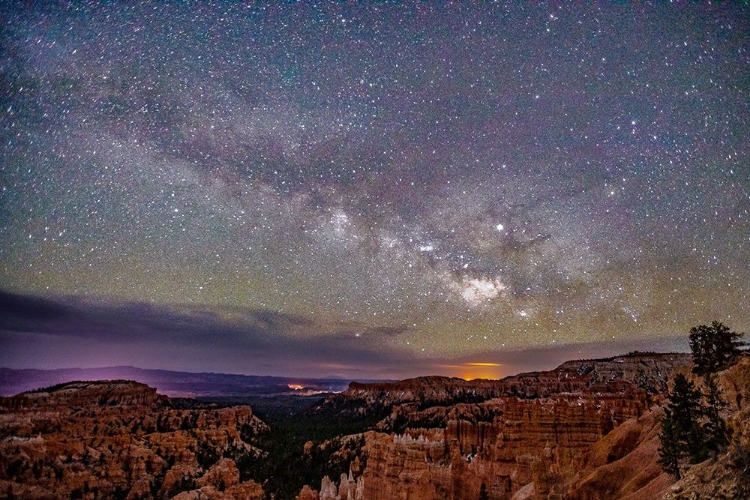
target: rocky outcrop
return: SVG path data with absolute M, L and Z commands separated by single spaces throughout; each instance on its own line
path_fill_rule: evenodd
M 199 489 L 183 492 L 173 497 L 173 500 L 261 500 L 265 497 L 261 486 L 252 481 L 247 481 L 233 486 L 225 490 L 221 490 L 211 486 L 206 486 Z
M 737 364 L 719 374 L 717 382 L 727 406 L 725 416 L 733 435 L 728 451 L 683 471 L 683 478 L 672 486 L 664 500 L 682 500 L 705 499 L 730 500 L 750 498 L 750 355 L 745 354 Z
M 311 489 L 309 485 L 305 485 L 298 496 L 296 500 L 319 500 L 319 495 L 317 491 Z
M 49 408 L 58 407 L 109 406 L 149 406 L 169 400 L 164 396 L 158 395 L 155 389 L 144 384 L 130 381 L 117 380 L 115 381 L 98 381 L 72 382 L 34 391 L 27 392 L 8 398 L 0 398 L 0 405 L 10 409 L 23 409 L 39 407 Z
M 670 374 L 676 369 L 686 366 L 691 362 L 688 354 L 634 354 L 598 360 L 569 361 L 550 371 L 525 373 L 498 380 L 467 380 L 445 377 L 422 377 L 389 383 L 351 383 L 346 391 L 329 397 L 312 411 L 322 413 L 328 411 L 338 415 L 358 416 L 374 412 L 382 412 L 382 416 L 387 416 L 396 406 L 407 407 L 410 411 L 439 406 L 445 406 L 463 403 L 478 403 L 495 398 L 515 396 L 522 399 L 543 398 L 566 393 L 581 393 L 593 387 L 620 383 L 624 387 L 634 386 L 654 395 L 662 394 L 666 389 Z
M 385 416 L 374 431 L 367 432 L 363 452 L 367 463 L 361 475 L 363 499 L 398 498 L 476 500 L 483 483 L 491 500 L 528 499 L 649 498 L 663 493 L 672 481 L 656 465 L 660 411 L 657 404 L 663 400 L 668 381 L 674 371 L 688 368 L 690 356 L 677 354 L 635 354 L 603 360 L 567 361 L 554 370 L 522 374 L 497 381 L 467 381 L 442 377 L 424 377 L 395 383 L 351 384 L 347 392 L 329 398 L 324 404 L 360 413 L 379 408 Z M 611 496 L 602 496 L 596 491 L 607 491 Z
M 623 422 L 644 414 L 648 409 L 647 395 L 644 390 L 633 387 L 623 391 L 617 383 L 614 388 L 606 385 L 578 394 L 562 394 L 555 398 L 523 399 L 515 397 L 499 398 L 475 405 L 464 405 L 460 412 L 463 418 L 451 419 L 449 414 L 444 428 L 408 429 L 401 435 L 369 433 L 366 446 L 367 466 L 364 472 L 365 498 L 396 498 L 404 494 L 408 498 L 448 498 L 472 500 L 477 498 L 481 484 L 485 484 L 492 498 L 508 498 L 531 482 L 535 484 L 535 497 L 547 495 L 591 446 Z M 473 408 L 479 418 L 466 418 Z M 482 420 L 488 415 L 494 415 L 491 421 Z
M 641 416 L 628 420 L 592 445 L 574 470 L 575 474 L 568 483 L 565 500 L 593 500 L 601 498 L 639 499 L 646 498 L 657 498 L 673 483 L 673 478 L 664 472 L 657 463 L 658 458 L 660 423 L 664 413 L 658 406 Z
M 296 500 L 364 500 L 364 479 L 361 477 L 355 482 L 351 470 L 348 475 L 342 473 L 338 486 L 326 475 L 321 481 L 320 491 L 313 490 L 307 485 L 304 486 Z
M 104 381 L 100 382 L 73 382 L 0 400 L 0 492 L 23 497 L 56 498 L 169 498 L 181 492 L 189 492 L 199 498 L 261 498 L 263 493 L 260 486 L 252 482 L 241 482 L 234 459 L 259 452 L 242 439 L 267 430 L 267 426 L 254 415 L 249 407 L 222 408 L 198 405 L 191 408 L 176 408 L 172 401 L 145 385 L 127 381 Z
M 240 475 L 234 460 L 223 458 L 216 463 L 201 477 L 196 480 L 197 489 L 181 493 L 173 498 L 180 500 L 205 499 L 228 500 L 232 499 L 249 500 L 261 500 L 264 496 L 262 487 L 253 481 L 240 482 Z

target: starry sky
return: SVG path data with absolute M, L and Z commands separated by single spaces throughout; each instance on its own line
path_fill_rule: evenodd
M 736 4 L 395 4 L 146 2 L 41 2 L 1 7 L 0 98 L 0 320 L 1 366 L 19 367 L 105 366 L 114 364 L 238 373 L 390 378 L 432 373 L 466 376 L 500 376 L 524 369 L 550 368 L 566 359 L 645 350 L 686 350 L 689 327 L 719 319 L 739 332 L 750 328 L 750 6 Z

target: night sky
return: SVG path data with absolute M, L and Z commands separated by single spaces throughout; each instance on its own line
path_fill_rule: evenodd
M 522 370 L 552 367 L 563 360 L 645 350 L 686 350 L 689 327 L 719 319 L 738 332 L 750 327 L 750 6 L 734 4 L 585 5 L 288 4 L 266 7 L 196 2 L 89 3 L 7 2 L 1 7 L 0 98 L 0 367 L 41 367 L 131 365 L 193 371 L 387 378 L 436 373 L 466 376 L 499 376 Z

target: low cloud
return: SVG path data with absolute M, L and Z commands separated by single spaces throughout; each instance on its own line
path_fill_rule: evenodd
M 504 376 L 523 371 L 550 369 L 567 360 L 617 355 L 633 350 L 687 351 L 687 340 L 668 338 L 656 341 L 596 343 L 554 346 L 514 351 L 489 349 L 481 354 L 458 357 L 424 357 L 394 346 L 392 339 L 409 332 L 408 326 L 325 325 L 304 317 L 267 310 L 178 307 L 157 306 L 144 303 L 113 303 L 87 300 L 75 297 L 48 298 L 0 292 L 0 342 L 4 347 L 0 355 L 0 367 L 24 368 L 100 367 L 122 365 L 179 370 L 290 376 L 400 379 L 420 375 L 464 376 L 467 370 L 490 368 L 492 376 Z

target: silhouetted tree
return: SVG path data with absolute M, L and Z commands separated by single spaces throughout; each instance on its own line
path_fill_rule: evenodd
M 710 453 L 715 454 L 727 445 L 731 436 L 730 430 L 721 415 L 721 411 L 725 404 L 722 400 L 719 388 L 712 372 L 704 372 L 705 392 L 701 393 L 684 374 L 677 374 L 674 379 L 659 438 L 661 442 L 659 463 L 665 471 L 681 478 L 680 467 L 688 458 L 690 463 L 697 463 L 707 459 Z
M 662 446 L 668 448 L 674 448 L 680 452 L 671 451 L 667 454 L 670 456 L 680 455 L 680 459 L 684 454 L 690 458 L 690 462 L 696 463 L 707 459 L 706 432 L 700 422 L 705 413 L 701 403 L 702 394 L 682 373 L 675 376 L 672 390 L 669 396 L 669 402 L 665 411 L 666 415 L 662 423 L 662 432 L 666 441 L 662 442 Z M 674 444 L 669 440 L 674 439 Z
M 686 446 L 681 442 L 674 416 L 670 410 L 666 408 L 665 413 L 665 417 L 662 423 L 662 430 L 659 436 L 661 443 L 659 450 L 660 457 L 658 462 L 666 472 L 674 475 L 677 479 L 681 479 L 680 466 L 687 454 Z
M 741 351 L 740 347 L 747 345 L 739 339 L 745 334 L 732 331 L 720 322 L 714 321 L 711 326 L 702 325 L 691 328 L 689 336 L 694 365 L 693 371 L 700 374 L 713 373 L 732 365 L 736 360 Z
M 720 413 L 725 404 L 721 398 L 720 391 L 717 385 L 713 374 L 707 373 L 704 378 L 706 389 L 704 396 L 706 404 L 703 411 L 706 419 L 704 426 L 706 437 L 706 445 L 709 450 L 714 453 L 718 452 L 720 448 L 727 445 L 729 441 L 729 430 L 725 421 L 721 418 Z

